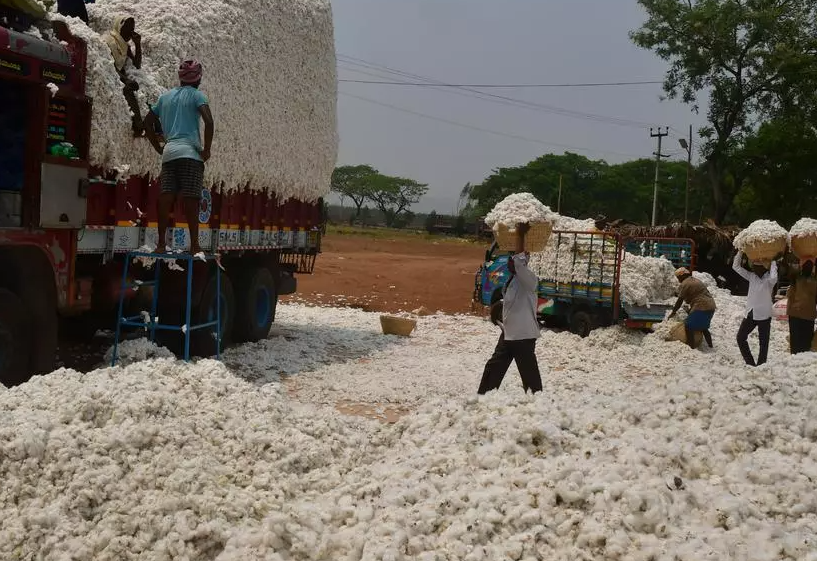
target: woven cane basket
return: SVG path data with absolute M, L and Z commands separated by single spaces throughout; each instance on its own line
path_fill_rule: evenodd
M 760 242 L 747 246 L 744 252 L 752 263 L 757 262 L 767 264 L 773 260 L 779 255 L 785 252 L 787 243 L 785 238 L 781 238 L 768 242 Z
M 391 316 L 382 315 L 380 318 L 381 327 L 384 334 L 389 335 L 394 335 L 407 337 L 412 333 L 416 326 L 416 322 L 415 320 Z
M 793 252 L 798 258 L 813 257 L 817 257 L 817 235 L 809 235 L 807 236 L 793 236 L 791 239 L 791 247 Z
M 547 222 L 533 222 L 525 238 L 526 250 L 530 252 L 540 252 L 544 250 L 550 238 L 553 228 L 551 223 Z M 516 246 L 517 235 L 516 231 L 511 232 L 507 226 L 498 223 L 494 230 L 495 238 L 500 249 L 506 251 L 513 251 Z
M 686 331 L 684 323 L 678 322 L 671 330 L 667 339 L 669 341 L 677 341 L 686 343 Z M 699 331 L 695 331 L 693 337 L 696 350 L 700 346 L 703 340 L 703 334 Z

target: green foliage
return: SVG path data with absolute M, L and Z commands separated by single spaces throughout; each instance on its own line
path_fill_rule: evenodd
M 401 221 L 401 215 L 408 213 L 411 206 L 417 203 L 428 190 L 428 186 L 406 178 L 379 175 L 374 182 L 374 188 L 369 196 L 379 210 L 383 213 L 387 227 L 391 227 L 397 222 L 404 221 L 405 217 Z
M 339 195 L 342 200 L 347 197 L 351 199 L 356 207 L 356 213 L 350 219 L 350 224 L 360 217 L 362 207 L 366 200 L 370 199 L 376 179 L 379 174 L 377 170 L 368 165 L 357 165 L 355 166 L 342 166 L 335 169 L 331 179 L 331 189 Z
M 471 194 L 473 206 L 482 217 L 497 203 L 512 193 L 530 192 L 555 211 L 559 203 L 559 184 L 561 175 L 562 187 L 561 210 L 563 214 L 579 218 L 595 218 L 600 215 L 615 219 L 620 218 L 639 223 L 647 223 L 651 220 L 655 164 L 653 160 L 641 159 L 612 166 L 601 160 L 594 161 L 579 155 L 568 153 L 563 155 L 547 154 L 521 167 L 499 168 L 482 183 L 473 187 Z M 664 223 L 683 220 L 684 212 L 687 162 L 663 161 L 660 168 L 659 182 L 658 215 L 659 221 Z M 690 216 L 697 219 L 708 199 L 696 181 L 693 181 L 690 200 Z
M 735 214 L 743 224 L 761 218 L 776 220 L 785 227 L 789 227 L 802 216 L 817 216 L 817 199 L 815 188 L 817 177 L 817 134 L 805 118 L 780 118 L 764 123 L 755 135 L 749 138 L 739 156 L 744 167 L 745 187 L 735 199 Z
M 817 18 L 817 4 L 812 0 L 637 0 L 647 13 L 647 22 L 630 36 L 636 45 L 653 51 L 670 65 L 663 87 L 670 98 L 680 98 L 698 111 L 700 92 L 708 92 L 707 126 L 699 132 L 705 140 L 702 151 L 705 161 L 705 170 L 713 198 L 715 221 L 720 222 L 726 218 L 736 197 L 746 185 L 746 169 L 737 156 L 762 121 L 774 117 L 784 116 L 797 107 L 814 107 L 815 22 Z

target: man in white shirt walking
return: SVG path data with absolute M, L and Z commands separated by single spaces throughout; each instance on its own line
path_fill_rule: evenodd
M 524 390 L 534 393 L 542 391 L 542 384 L 535 352 L 535 345 L 540 333 L 537 317 L 538 297 L 537 293 L 538 279 L 536 275 L 528 266 L 528 256 L 525 250 L 525 236 L 531 226 L 520 223 L 517 227 L 517 245 L 515 253 L 507 263 L 512 276 L 506 284 L 503 292 L 502 309 L 501 334 L 493 355 L 486 364 L 478 391 L 479 395 L 498 389 L 511 363 L 515 361 L 520 373 Z
M 776 261 L 772 261 L 769 271 L 761 264 L 753 264 L 751 272 L 742 266 L 743 253 L 739 252 L 734 259 L 733 268 L 738 274 L 749 282 L 749 290 L 747 298 L 746 311 L 737 335 L 737 342 L 741 353 L 747 365 L 756 366 L 764 364 L 767 360 L 770 335 L 774 288 L 778 281 L 778 269 Z M 758 358 L 755 362 L 748 343 L 748 337 L 757 327 L 758 331 L 760 346 Z

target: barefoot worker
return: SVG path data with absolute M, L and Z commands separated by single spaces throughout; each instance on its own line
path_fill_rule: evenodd
M 154 149 L 162 156 L 161 191 L 158 206 L 158 218 L 159 252 L 167 252 L 165 245 L 170 212 L 178 196 L 183 197 L 185 217 L 190 231 L 190 253 L 203 258 L 199 242 L 199 209 L 203 186 L 204 165 L 209 159 L 214 130 L 214 123 L 206 96 L 198 89 L 202 78 L 202 65 L 196 61 L 184 61 L 179 68 L 180 86 L 163 94 L 145 120 L 145 131 Z M 156 118 L 160 122 L 166 144 L 161 145 L 155 131 Z M 204 122 L 205 128 L 203 148 L 200 133 L 200 117 Z
M 674 317 L 685 301 L 691 308 L 690 312 L 685 321 L 686 341 L 691 348 L 695 348 L 694 336 L 696 332 L 701 332 L 710 348 L 713 346 L 711 334 L 709 330 L 716 308 L 715 301 L 705 285 L 699 280 L 693 277 L 689 270 L 685 268 L 680 268 L 674 273 L 680 284 L 678 293 L 679 297 L 669 317 Z
M 528 266 L 528 255 L 525 249 L 525 235 L 531 227 L 527 224 L 518 224 L 517 229 L 516 253 L 507 261 L 511 276 L 503 290 L 501 324 L 498 320 L 497 307 L 492 312 L 492 319 L 499 324 L 502 332 L 492 357 L 488 361 L 484 370 L 478 393 L 483 394 L 499 388 L 504 377 L 512 362 L 516 362 L 525 391 L 538 392 L 543 389 L 535 351 L 535 345 L 540 333 L 537 317 L 537 293 L 538 279 L 536 275 Z

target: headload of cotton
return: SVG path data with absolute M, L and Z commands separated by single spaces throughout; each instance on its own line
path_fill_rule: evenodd
M 784 239 L 788 236 L 788 232 L 775 221 L 765 220 L 757 220 L 737 235 L 734 241 L 734 246 L 738 249 L 742 251 L 754 245 L 773 242 Z
M 500 224 L 514 230 L 519 223 L 527 223 L 544 222 L 555 223 L 558 218 L 557 214 L 530 193 L 517 193 L 506 197 L 491 210 L 485 218 L 485 224 L 494 229 Z

